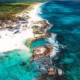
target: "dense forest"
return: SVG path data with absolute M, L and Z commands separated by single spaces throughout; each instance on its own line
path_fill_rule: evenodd
M 35 2 L 44 2 L 49 0 L 0 0 L 0 20 L 7 20 L 7 19 L 13 19 L 14 16 L 14 14 L 21 12 L 21 11 L 25 10 L 26 8 L 31 5 L 34 4 Z M 33 4 L 32 2 L 34 2 Z M 19 3 L 19 2 L 21 2 Z M 29 2 L 31 2 L 29 3 Z M 31 4 L 30 4 L 31 3 Z
M 4 3 L 0 4 L 0 20 L 11 20 L 15 18 L 15 14 L 19 13 L 26 9 L 30 6 L 37 4 L 39 2 L 17 2 L 13 3 Z

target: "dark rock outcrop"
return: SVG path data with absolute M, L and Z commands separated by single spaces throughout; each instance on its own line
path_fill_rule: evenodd
M 38 59 L 46 56 L 50 56 L 52 51 L 53 51 L 53 49 L 52 45 L 48 45 L 48 47 L 46 44 L 45 46 L 34 48 L 33 53 L 33 60 L 37 60 Z

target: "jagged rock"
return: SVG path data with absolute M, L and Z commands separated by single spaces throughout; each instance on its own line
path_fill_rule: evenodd
M 49 68 L 48 71 L 48 75 L 55 75 L 56 73 L 56 69 L 52 68 Z
M 33 53 L 33 60 L 36 60 L 42 57 L 49 56 L 50 56 L 50 55 L 53 50 L 53 49 L 52 45 L 48 45 L 48 47 L 46 44 L 45 46 L 34 48 Z
M 56 70 L 58 71 L 58 75 L 63 75 L 63 71 L 60 69 Z
M 48 72 L 48 68 L 51 67 L 52 67 L 52 62 L 49 56 L 45 57 L 43 57 L 38 59 L 34 61 L 32 61 L 38 65 L 38 69 L 39 73 L 43 75 L 47 73 Z
M 26 62 L 22 62 L 21 65 L 24 66 L 26 65 Z

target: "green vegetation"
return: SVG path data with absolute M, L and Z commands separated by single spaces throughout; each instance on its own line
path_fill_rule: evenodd
M 0 37 L 1 39 L 1 34 Z
M 42 34 L 42 33 L 38 31 L 34 31 L 34 34 Z
M 43 20 L 37 22 L 40 24 L 45 24 L 45 21 Z
M 31 28 L 36 28 L 36 29 L 40 27 L 38 26 L 34 26 Z
M 27 15 L 26 17 L 29 19 L 31 17 Z
M 23 11 L 30 6 L 33 6 L 39 2 L 32 2 L 34 3 L 28 2 L 17 2 L 15 3 L 0 3 L 0 19 L 4 20 L 7 19 L 5 20 L 13 19 L 14 15 Z

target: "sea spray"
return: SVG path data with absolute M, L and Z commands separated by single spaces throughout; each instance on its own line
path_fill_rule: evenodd
M 50 24 L 48 20 L 44 19 L 45 20 L 48 25 L 49 23 L 49 27 L 48 28 L 43 31 L 46 32 L 52 28 L 53 26 L 54 25 Z
M 47 38 L 47 39 L 49 42 L 49 43 L 53 45 L 53 51 L 50 57 L 56 59 L 58 59 L 58 55 L 60 51 L 60 47 L 61 48 L 64 46 L 60 44 L 59 43 L 56 39 L 57 34 L 52 34 L 52 37 L 51 38 Z M 41 7 L 47 3 L 49 2 L 46 2 L 44 3 L 40 6 L 39 6 L 38 10 L 40 11 L 36 13 L 39 14 L 37 15 L 42 14 L 42 10 Z M 49 30 L 53 27 L 52 23 L 51 25 L 49 21 L 45 19 L 43 20 L 46 20 L 47 23 L 50 24 L 50 27 L 44 31 L 47 32 L 47 30 Z
M 56 59 L 54 60 L 58 59 L 58 56 L 57 55 L 59 54 L 61 46 L 57 40 L 56 39 L 57 34 L 52 34 L 52 37 L 47 39 L 49 42 L 49 43 L 53 45 L 53 51 L 50 57 Z
M 42 3 L 39 4 L 34 7 L 34 11 L 33 9 L 29 14 L 31 18 L 30 21 L 32 21 L 33 20 L 34 21 L 38 21 L 43 19 L 38 15 L 41 11 L 40 5 L 41 6 L 44 4 Z

